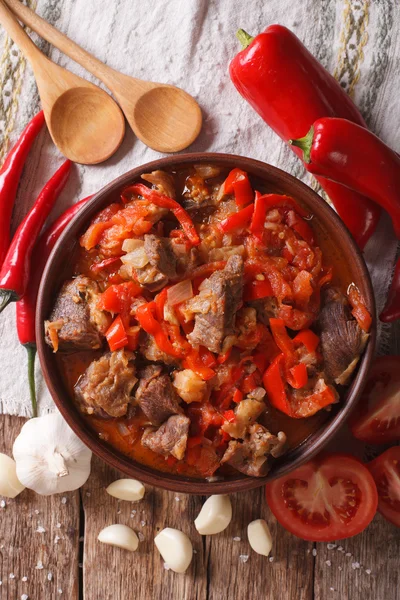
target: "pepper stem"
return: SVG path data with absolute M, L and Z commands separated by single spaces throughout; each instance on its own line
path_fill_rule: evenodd
M 306 164 L 311 162 L 311 152 L 314 135 L 314 126 L 312 126 L 309 131 L 304 137 L 296 139 L 289 140 L 289 144 L 300 148 L 303 152 L 303 160 Z
M 32 345 L 27 345 L 26 348 L 28 355 L 28 378 L 30 394 L 32 409 L 32 416 L 37 418 L 37 402 L 36 398 L 35 377 L 34 369 L 35 363 L 36 351 L 36 347 Z
M 252 42 L 255 38 L 253 37 L 244 30 L 243 29 L 239 29 L 236 34 L 236 36 L 240 42 L 242 46 L 242 49 L 246 49 Z
M 13 292 L 8 290 L 1 290 L 0 293 L 0 314 L 11 302 L 15 301 L 15 296 Z

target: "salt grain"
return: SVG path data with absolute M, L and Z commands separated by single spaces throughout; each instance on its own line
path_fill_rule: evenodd
M 312 551 L 312 555 L 315 557 L 317 554 L 317 550 L 314 548 Z
M 139 541 L 144 541 L 145 537 L 142 532 L 139 531 L 137 535 L 138 535 Z
M 325 563 L 326 565 L 330 567 L 332 563 L 331 562 L 330 560 L 326 560 Z
M 270 557 L 269 558 L 269 562 L 272 562 L 270 563 L 274 562 L 274 557 L 272 556 Z
M 117 510 L 117 513 L 118 515 L 121 514 L 121 509 Z
M 79 568 L 83 568 L 83 563 L 79 563 L 78 566 Z
M 345 551 L 342 546 L 339 546 L 338 549 L 339 552 L 345 552 Z
M 177 495 L 175 498 L 175 501 L 179 502 L 180 500 L 180 499 Z
M 358 562 L 353 562 L 352 565 L 351 564 L 353 570 L 359 569 L 360 567 L 360 563 Z
M 63 498 L 62 496 L 61 503 L 65 505 L 67 502 L 67 497 L 64 496 Z
M 168 564 L 167 563 L 163 563 L 165 564 L 163 565 L 165 570 L 168 570 L 166 571 L 170 570 L 170 568 Z
M 63 592 L 62 589 L 58 589 L 58 593 L 60 596 Z
M 61 523 L 57 523 L 56 526 L 56 528 L 61 528 L 62 524 L 61 526 Z
M 348 552 L 344 555 L 347 557 L 351 557 L 353 555 L 349 552 Z
M 197 550 L 193 549 L 193 554 L 197 554 Z
M 142 520 L 140 523 L 140 524 L 143 528 L 146 524 L 146 521 Z
M 2 581 L 0 581 L 0 587 L 2 585 Z
M 38 570 L 42 570 L 44 568 L 43 564 L 41 560 L 40 559 L 37 563 L 37 564 L 35 568 Z
M 29 579 L 25 576 L 23 577 L 22 578 L 22 582 L 27 582 L 28 580 Z
M 15 575 L 14 573 L 10 573 L 9 575 L 9 579 L 11 579 L 11 580 L 15 579 Z
M 83 542 L 84 540 L 84 536 L 80 536 L 79 541 L 79 542 Z
M 370 575 L 371 573 L 371 569 L 366 569 L 365 572 L 366 574 Z
M 0 501 L 0 506 L 1 508 L 5 508 L 6 506 L 6 502 L 3 500 Z
M 86 492 L 86 496 L 89 497 L 91 496 L 91 493 L 90 492 Z
M 249 555 L 241 555 L 240 554 L 239 559 L 242 563 L 246 563 L 248 561 L 249 557 Z
M 233 541 L 238 542 L 242 541 L 241 540 L 241 537 L 237 536 L 235 536 L 234 538 L 233 536 Z
M 330 586 L 330 591 L 335 591 L 335 588 L 331 587 Z
M 53 579 L 53 575 L 50 571 L 47 576 L 48 581 L 52 581 Z
M 36 509 L 34 512 L 36 515 L 40 514 L 40 511 Z
M 29 598 L 27 594 L 23 594 L 21 597 L 21 600 L 28 600 Z
M 339 571 L 342 571 L 342 567 L 340 565 L 338 568 Z
M 46 531 L 45 528 L 39 525 L 37 529 L 36 530 L 37 533 L 44 533 Z
M 61 539 L 60 536 L 55 536 L 54 540 L 54 544 L 58 544 L 59 540 Z
M 338 545 L 329 543 L 328 545 L 327 543 L 327 548 L 328 550 L 332 550 L 336 548 L 337 546 Z

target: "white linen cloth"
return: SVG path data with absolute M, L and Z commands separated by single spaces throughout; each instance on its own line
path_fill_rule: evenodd
M 97 0 L 38 0 L 36 10 L 43 17 L 110 66 L 134 76 L 178 85 L 193 95 L 202 106 L 204 122 L 201 134 L 188 151 L 210 151 L 234 153 L 266 161 L 311 183 L 299 161 L 237 93 L 229 79 L 228 64 L 240 48 L 234 34 L 241 26 L 254 36 L 272 23 L 280 23 L 292 29 L 313 53 L 355 98 L 371 128 L 386 142 L 395 148 L 399 146 L 400 98 L 398 91 L 400 80 L 400 5 L 392 0 L 248 0 L 119 0 L 105 3 Z M 0 162 L 28 121 L 41 107 L 32 71 L 0 27 L 0 73 L 1 87 L 0 110 Z M 56 217 L 70 204 L 94 192 L 127 170 L 162 156 L 140 143 L 128 127 L 123 145 L 110 160 L 99 166 L 75 166 L 69 181 L 51 216 Z M 0 317 L 0 412 L 30 416 L 30 405 L 25 351 L 18 342 L 15 326 L 15 305 L 10 305 Z M 14 230 L 42 187 L 63 160 L 47 133 L 43 132 L 35 144 L 24 172 L 14 212 Z M 368 246 L 366 255 L 374 282 L 379 311 L 382 307 L 387 291 L 397 245 L 387 219 Z M 34 40 L 55 62 L 92 81 L 98 82 L 79 66 L 32 33 Z M 36 376 L 40 414 L 54 407 L 43 381 L 37 360 Z M 384 348 L 385 336 L 380 329 L 380 349 Z M 35 0 L 27 0 L 31 7 Z

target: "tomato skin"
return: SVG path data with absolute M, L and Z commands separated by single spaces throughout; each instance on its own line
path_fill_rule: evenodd
M 362 395 L 355 411 L 350 420 L 350 427 L 353 435 L 358 439 L 373 444 L 385 444 L 400 441 L 400 356 L 384 356 L 375 360 L 372 366 Z
M 400 528 L 400 446 L 390 448 L 372 461 L 367 465 L 375 481 L 377 487 L 379 499 L 378 504 L 378 510 L 384 518 L 396 526 Z
M 373 478 L 364 464 L 354 457 L 343 454 L 322 454 L 285 476 L 270 482 L 266 485 L 266 498 L 271 511 L 283 527 L 301 539 L 312 541 L 328 541 L 344 539 L 355 535 L 364 530 L 374 517 L 378 502 L 378 494 Z M 347 502 L 339 504 L 338 499 L 350 497 Z

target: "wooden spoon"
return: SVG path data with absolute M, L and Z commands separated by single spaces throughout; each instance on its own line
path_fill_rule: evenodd
M 123 115 L 115 101 L 105 92 L 98 87 L 71 73 L 52 62 L 41 53 L 2 1 L 0 0 L 0 22 L 31 63 L 36 79 L 48 128 L 53 141 L 62 153 L 72 161 L 84 164 L 94 164 L 102 162 L 111 156 L 121 144 L 125 131 L 125 123 Z
M 17 0 L 5 0 L 8 5 L 18 18 L 45 39 L 97 77 L 111 90 L 121 107 L 131 127 L 139 139 L 153 149 L 162 152 L 177 152 L 189 146 L 197 137 L 201 129 L 202 117 L 200 108 L 194 99 L 186 92 L 175 86 L 145 81 L 124 75 L 105 65 L 52 26 L 27 7 Z

